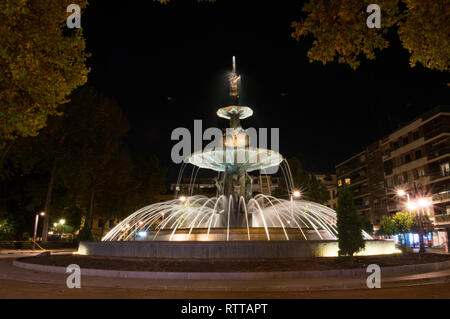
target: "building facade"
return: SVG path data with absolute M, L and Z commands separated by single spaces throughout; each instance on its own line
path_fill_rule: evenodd
M 445 227 L 441 227 L 436 221 L 436 216 L 450 214 L 450 106 L 439 106 L 424 114 L 415 120 L 393 132 L 384 138 L 368 146 L 366 150 L 352 157 L 336 166 L 338 188 L 347 184 L 353 192 L 355 203 L 360 214 L 363 219 L 369 219 L 374 225 L 376 230 L 382 216 L 391 214 L 405 209 L 405 201 L 397 196 L 397 190 L 402 189 L 409 193 L 413 197 L 418 196 L 427 198 L 434 205 L 426 211 L 431 221 L 435 224 L 435 243 L 439 245 L 448 240 Z M 439 220 L 446 219 L 440 216 Z
M 368 220 L 374 223 L 373 211 L 371 207 L 369 188 L 368 170 L 367 150 L 357 154 L 336 166 L 337 189 L 347 186 L 351 190 L 356 208 L 362 220 Z
M 322 182 L 322 183 L 326 188 L 328 193 L 329 199 L 325 205 L 330 208 L 336 210 L 337 206 L 337 179 L 335 174 L 326 174 L 328 175 L 320 174 L 316 174 L 315 177 Z

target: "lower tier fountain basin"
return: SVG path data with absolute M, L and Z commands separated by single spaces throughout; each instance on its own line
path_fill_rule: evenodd
M 338 240 L 301 240 L 297 239 L 283 240 L 249 240 L 213 241 L 204 241 L 194 240 L 184 241 L 180 240 L 164 241 L 141 240 L 137 241 L 115 241 L 81 242 L 78 249 L 78 254 L 83 255 L 111 257 L 161 258 L 198 259 L 240 259 L 263 258 L 287 258 L 310 257 L 333 257 L 338 256 Z M 390 240 L 365 240 L 365 249 L 357 255 L 377 255 L 392 254 L 397 252 L 394 241 Z

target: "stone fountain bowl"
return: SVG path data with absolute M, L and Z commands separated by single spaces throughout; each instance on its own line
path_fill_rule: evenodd
M 247 228 L 231 228 L 228 233 L 227 228 L 211 228 L 208 239 L 206 236 L 206 229 L 193 229 L 189 237 L 189 229 L 178 229 L 170 239 L 173 231 L 163 230 L 158 233 L 157 240 L 151 240 L 155 233 L 150 232 L 147 238 L 134 241 L 115 241 L 81 242 L 77 254 L 84 255 L 110 257 L 154 258 L 203 259 L 243 259 L 276 258 L 332 257 L 338 256 L 338 240 L 328 238 L 327 232 L 319 230 L 323 240 L 319 237 L 316 231 L 312 229 L 302 229 L 307 239 L 303 236 L 298 228 L 285 228 L 290 240 L 286 240 L 286 234 L 282 228 L 268 228 L 270 240 L 268 240 L 266 230 L 262 228 L 250 228 L 250 241 Z M 358 255 L 374 255 L 391 254 L 396 252 L 394 241 L 388 240 L 365 240 L 366 248 Z
M 247 228 L 244 227 L 240 228 L 230 228 L 228 232 L 226 228 L 211 228 L 208 235 L 208 229 L 206 228 L 186 229 L 175 229 L 177 230 L 166 229 L 158 231 L 150 231 L 145 238 L 136 238 L 140 241 L 146 241 L 153 240 L 157 234 L 157 240 L 160 241 L 243 241 L 262 241 L 273 240 L 278 241 L 293 240 L 297 241 L 314 240 L 330 240 L 335 239 L 330 236 L 328 232 L 324 230 L 317 230 L 305 228 L 287 228 L 269 227 L 267 230 L 262 227 L 255 227 Z

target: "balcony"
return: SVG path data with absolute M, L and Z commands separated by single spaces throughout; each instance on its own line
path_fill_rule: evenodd
M 435 218 L 435 224 L 438 225 L 450 224 L 450 214 L 444 214 L 442 215 L 436 215 Z
M 443 192 L 436 194 L 432 196 L 432 200 L 434 204 L 449 201 L 450 199 L 450 191 L 446 191 L 444 192 Z
M 448 177 L 450 176 L 450 172 L 437 172 L 433 171 L 435 172 L 431 172 L 430 176 L 430 180 L 433 181 L 437 179 L 442 179 L 440 178 Z
M 450 130 L 450 125 L 442 123 L 440 123 L 440 124 L 433 128 L 432 130 L 425 132 L 424 136 L 425 140 L 428 140 L 443 133 L 448 133 Z
M 430 150 L 427 156 L 428 160 L 431 160 L 435 158 L 440 157 L 444 155 L 446 155 L 450 153 L 450 146 L 446 146 L 448 145 L 445 146 L 438 149 L 436 149 Z

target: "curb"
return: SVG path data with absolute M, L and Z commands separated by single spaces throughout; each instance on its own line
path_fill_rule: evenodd
M 87 276 L 121 278 L 148 279 L 171 280 L 241 280 L 264 279 L 288 279 L 311 278 L 338 278 L 342 277 L 358 279 L 359 278 L 365 278 L 367 275 L 366 269 L 349 269 L 339 270 L 317 271 L 283 272 L 237 272 L 227 273 L 197 272 L 154 272 L 128 271 L 93 269 L 81 269 L 81 274 Z M 382 268 L 382 276 L 386 276 L 400 274 L 404 275 L 408 272 L 413 273 L 422 273 L 448 269 L 450 268 L 450 261 L 436 263 L 400 266 L 386 267 Z M 47 272 L 66 274 L 66 267 L 56 266 L 51 266 L 27 263 L 15 259 L 12 264 L 16 267 L 24 269 Z
M 37 254 L 33 257 L 40 256 L 46 256 L 50 255 L 50 251 L 44 251 L 38 250 L 40 251 L 35 251 L 19 252 L 21 251 L 13 252 L 0 252 L 0 256 L 21 255 L 24 255 Z

